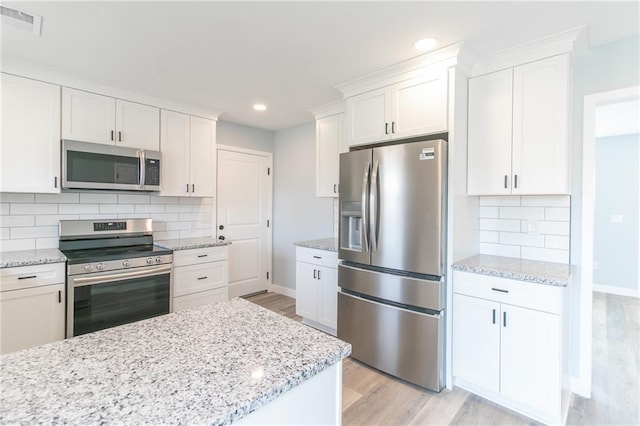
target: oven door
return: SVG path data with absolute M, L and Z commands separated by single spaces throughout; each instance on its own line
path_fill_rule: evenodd
M 126 270 L 121 272 L 115 271 L 69 276 L 67 281 L 69 286 L 67 306 L 67 337 L 72 337 L 165 314 L 170 313 L 171 264 L 155 267 L 145 267 Z

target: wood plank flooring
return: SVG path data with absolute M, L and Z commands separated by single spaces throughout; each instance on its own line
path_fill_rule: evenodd
M 380 372 L 348 357 L 343 363 L 343 425 L 539 425 L 535 421 L 461 389 L 444 390 L 439 393 L 427 391 Z M 568 417 L 568 425 L 599 425 L 603 424 L 640 425 L 638 414 L 639 329 L 640 330 L 638 300 L 595 293 L 594 298 L 594 390 L 592 399 L 575 398 Z M 302 321 L 295 313 L 295 299 L 275 293 L 264 293 L 247 298 L 251 301 L 294 320 Z

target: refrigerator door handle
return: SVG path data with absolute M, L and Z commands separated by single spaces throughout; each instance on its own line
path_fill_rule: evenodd
M 371 165 L 368 161 L 363 177 L 362 189 L 361 198 L 361 206 L 362 226 L 361 228 L 364 240 L 364 251 L 369 252 L 368 223 L 369 223 L 368 218 L 369 210 L 368 206 L 369 202 L 368 195 L 369 197 L 369 176 Z
M 370 232 L 371 248 L 372 252 L 376 252 L 378 244 L 379 199 L 380 195 L 379 180 L 379 162 L 376 162 L 371 174 L 370 195 L 369 194 L 370 202 Z

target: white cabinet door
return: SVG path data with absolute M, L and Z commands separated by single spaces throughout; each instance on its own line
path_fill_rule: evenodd
M 339 171 L 339 154 L 342 143 L 343 122 L 344 114 L 340 114 L 322 118 L 316 121 L 316 197 L 338 197 Z
M 58 284 L 3 292 L 0 293 L 0 353 L 7 353 L 64 339 L 65 335 L 65 284 Z
M 318 322 L 333 329 L 337 329 L 337 293 L 338 289 L 337 268 L 317 267 L 320 275 L 320 291 L 319 300 L 320 304 L 319 309 Z
M 188 196 L 190 193 L 189 181 L 190 151 L 190 116 L 185 114 L 163 110 L 161 112 L 161 140 L 160 149 L 162 154 L 161 165 L 161 195 L 166 196 Z
M 67 139 L 87 142 L 100 143 L 112 145 L 115 143 L 115 102 L 114 98 L 74 89 L 62 87 L 62 139 Z
M 148 150 L 158 151 L 160 144 L 160 112 L 159 108 L 149 106 L 117 99 L 116 102 L 116 145 Z
M 319 296 L 320 286 L 317 277 L 318 266 L 302 262 L 296 262 L 296 314 L 308 319 L 318 322 L 319 314 Z
M 1 102 L 0 119 L 1 123 L 0 156 L 0 192 L 49 193 L 60 193 L 60 86 L 50 84 L 2 73 L 0 77 Z
M 494 392 L 500 392 L 500 303 L 457 294 L 453 294 L 453 375 L 475 385 Z
M 503 395 L 517 402 L 549 414 L 552 418 L 560 412 L 561 373 L 560 357 L 561 349 L 559 316 L 515 306 L 503 304 L 501 320 L 501 342 L 500 357 L 501 361 L 500 390 Z
M 568 72 L 568 55 L 565 54 L 534 62 L 514 68 L 513 83 L 513 194 L 565 194 L 569 192 L 568 183 L 568 102 L 569 95 Z
M 348 98 L 346 101 L 347 137 L 349 146 L 363 144 L 385 140 L 391 138 L 391 124 L 388 118 L 390 115 L 388 98 L 389 94 L 388 88 L 383 88 Z
M 468 133 L 468 183 L 467 190 L 469 195 L 506 195 L 511 194 L 511 156 L 512 134 L 512 93 L 513 69 L 507 69 L 475 78 L 469 80 Z
M 401 138 L 439 132 L 445 132 L 447 128 L 447 69 L 434 71 L 427 70 L 420 76 L 391 86 L 391 132 L 393 138 Z
M 216 188 L 216 121 L 191 116 L 191 141 L 190 170 L 191 196 L 204 197 L 214 197 Z

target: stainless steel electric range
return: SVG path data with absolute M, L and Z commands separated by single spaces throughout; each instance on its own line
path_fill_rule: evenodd
M 152 219 L 118 219 L 114 220 L 64 220 L 59 222 L 60 239 L 59 248 L 67 258 L 67 312 L 66 335 L 71 337 L 169 313 L 172 262 L 173 258 L 171 250 L 153 246 Z

